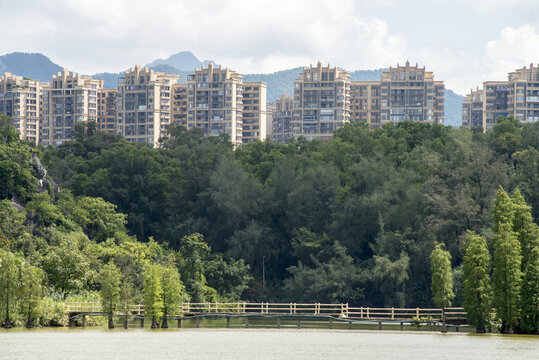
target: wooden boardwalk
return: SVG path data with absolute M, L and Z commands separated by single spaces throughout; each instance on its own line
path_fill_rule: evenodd
M 347 304 L 299 303 L 271 303 L 265 302 L 259 303 L 237 302 L 235 303 L 183 303 L 171 313 L 170 318 L 177 319 L 194 317 L 249 316 L 261 315 L 274 316 L 310 317 L 331 318 L 347 320 L 399 321 L 419 321 L 423 320 L 436 321 L 441 321 L 445 313 L 446 320 L 465 320 L 466 314 L 462 307 L 440 308 L 396 308 L 366 307 L 351 307 Z M 102 311 L 100 303 L 92 302 L 67 302 L 66 311 L 70 316 L 91 315 L 100 315 Z M 130 315 L 139 318 L 145 318 L 144 305 L 131 305 Z

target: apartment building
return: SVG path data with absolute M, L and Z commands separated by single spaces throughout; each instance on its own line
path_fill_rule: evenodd
M 266 106 L 266 139 L 273 139 L 273 116 L 276 110 L 276 104 L 274 103 L 267 103 Z
M 198 127 L 207 135 L 216 136 L 227 133 L 231 142 L 237 146 L 243 144 L 243 76 L 235 71 L 209 63 L 208 67 L 195 70 L 195 74 L 187 76 L 187 128 Z
M 380 81 L 352 81 L 350 87 L 351 91 L 350 92 L 351 103 L 350 110 L 350 120 L 352 123 L 361 122 L 368 124 L 370 128 L 377 128 L 381 126 L 381 85 Z
M 187 84 L 174 84 L 172 88 L 173 97 L 172 102 L 173 102 L 172 109 L 172 123 L 178 123 L 186 127 L 187 127 L 187 91 L 188 87 Z
M 537 67 L 532 64 L 531 63 L 529 68 L 524 67 L 508 74 L 508 80 L 509 86 L 507 102 L 508 114 L 513 116 L 516 119 L 524 123 L 534 123 L 539 121 L 539 63 Z
M 103 80 L 96 80 L 65 69 L 52 76 L 50 87 L 44 89 L 42 99 L 41 144 L 45 146 L 52 145 L 57 146 L 69 141 L 73 141 L 73 132 L 75 124 L 81 122 L 85 122 L 90 120 L 97 121 L 98 101 L 98 92 L 103 88 Z
M 172 103 L 172 87 L 180 77 L 159 72 L 138 65 L 125 71 L 118 81 L 117 112 L 117 129 L 119 134 L 125 137 L 127 141 L 148 144 L 157 147 L 159 138 L 165 134 L 165 126 L 171 123 Z
M 97 117 L 98 129 L 105 132 L 117 134 L 118 130 L 116 120 L 117 122 L 117 97 L 118 91 L 115 89 L 101 89 L 98 93 L 98 115 Z
M 336 67 L 324 66 L 319 61 L 316 66 L 304 67 L 303 71 L 296 80 L 294 84 L 294 107 L 292 123 L 292 131 L 294 136 L 304 136 L 308 139 L 317 139 L 326 140 L 332 137 L 334 131 L 344 124 L 350 121 L 350 73 Z
M 404 66 L 390 67 L 389 71 L 382 73 L 380 91 L 380 123 L 383 124 L 392 122 L 413 121 L 444 124 L 444 109 L 445 89 L 443 81 L 435 81 L 433 73 L 425 70 L 425 67 L 420 68 L 417 64 L 412 67 L 408 61 Z
M 294 106 L 294 96 L 286 94 L 282 94 L 275 102 L 275 109 L 272 114 L 272 133 L 271 137 L 273 141 L 285 143 L 288 143 L 289 139 L 293 137 L 292 126 L 292 122 Z
M 267 138 L 267 85 L 263 82 L 245 82 L 243 85 L 243 113 L 242 136 L 242 143 L 245 144 L 259 140 L 263 140 Z
M 39 142 L 39 133 L 41 117 L 41 99 L 43 91 L 49 84 L 8 73 L 4 73 L 0 80 L 0 113 L 11 117 L 18 132 L 21 140 L 29 141 L 37 145 Z
M 466 97 L 463 101 L 462 106 L 462 125 L 469 127 L 484 127 L 483 118 L 483 90 L 478 88 L 474 91 L 473 89 Z
M 529 68 L 524 67 L 508 74 L 508 81 L 488 81 L 484 82 L 482 88 L 478 88 L 468 94 L 463 102 L 462 109 L 462 125 L 468 127 L 482 127 L 484 131 L 490 130 L 496 124 L 498 116 L 512 116 L 516 119 L 524 123 L 531 123 L 539 121 L 539 67 L 535 67 L 532 63 Z

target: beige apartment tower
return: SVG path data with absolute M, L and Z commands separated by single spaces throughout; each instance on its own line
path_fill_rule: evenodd
M 178 123 L 183 126 L 187 128 L 187 112 L 188 114 L 187 105 L 187 84 L 174 84 L 172 88 L 173 97 L 172 102 L 172 123 Z
M 172 103 L 172 87 L 177 81 L 179 77 L 158 72 L 137 65 L 124 72 L 123 76 L 119 78 L 118 85 L 117 110 L 117 121 L 118 133 L 123 136 L 130 142 L 149 144 L 155 147 L 159 145 L 159 138 L 165 134 L 165 126 L 171 123 Z
M 351 81 L 351 101 L 350 120 L 352 123 L 361 122 L 368 124 L 371 129 L 377 128 L 381 126 L 381 81 Z
M 470 128 L 475 127 L 482 127 L 484 131 L 489 130 L 496 125 L 498 116 L 512 116 L 519 121 L 523 123 L 534 123 L 539 121 L 539 66 L 534 66 L 532 63 L 529 68 L 524 67 L 508 74 L 508 81 L 488 81 L 484 82 L 482 88 L 477 88 L 477 90 L 471 90 L 463 102 L 462 107 L 462 125 Z
M 98 115 L 97 119 L 98 125 L 98 129 L 105 132 L 117 134 L 118 132 L 118 128 L 116 123 L 117 119 L 117 97 L 118 91 L 115 89 L 103 89 L 98 92 Z
M 41 136 L 41 142 L 43 146 L 53 145 L 57 146 L 73 140 L 73 131 L 76 123 L 90 121 L 90 120 L 97 121 L 98 97 L 98 92 L 103 88 L 103 80 L 97 80 L 63 69 L 62 72 L 52 76 L 50 87 L 43 90 Z
M 282 94 L 275 102 L 275 108 L 272 115 L 272 140 L 277 142 L 288 143 L 289 139 L 293 138 L 292 123 L 293 114 L 294 106 L 294 96 L 286 94 Z
M 8 73 L 4 73 L 0 80 L 0 113 L 11 117 L 17 130 L 20 135 L 20 139 L 28 141 L 38 146 L 40 138 L 39 133 L 41 117 L 41 101 L 43 89 L 47 88 L 48 84 L 35 80 L 25 78 Z
M 243 88 L 242 75 L 229 69 L 220 66 L 216 67 L 213 63 L 209 63 L 207 68 L 196 69 L 194 74 L 188 76 L 187 103 L 187 128 L 198 127 L 207 135 L 216 136 L 222 134 L 228 134 L 230 140 L 234 145 L 238 146 L 243 143 Z
M 324 66 L 319 61 L 316 66 L 302 69 L 303 71 L 296 80 L 294 84 L 294 107 L 292 123 L 292 131 L 295 137 L 304 136 L 308 139 L 328 140 L 333 136 L 333 132 L 346 123 L 350 121 L 350 74 L 340 68 Z
M 245 144 L 257 141 L 258 140 L 263 140 L 267 138 L 267 85 L 263 82 L 245 82 L 243 85 L 243 114 L 242 137 L 242 143 Z

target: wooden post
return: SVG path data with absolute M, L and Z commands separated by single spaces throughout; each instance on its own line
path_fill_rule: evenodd
M 458 324 L 455 328 L 456 332 L 459 332 L 459 327 Z
M 441 332 L 443 333 L 447 333 L 446 321 L 445 308 L 444 306 L 442 309 L 442 328 Z
M 366 318 L 369 319 L 370 319 L 369 311 L 369 307 L 367 307 L 366 312 Z
M 183 319 L 179 318 L 177 320 L 177 328 L 181 328 L 182 326 L 182 320 Z
M 301 327 L 301 318 L 299 317 L 297 317 L 297 328 L 300 329 Z
M 226 320 L 227 325 L 225 326 L 228 328 L 230 328 L 230 317 L 227 317 Z
M 333 319 L 331 316 L 329 319 L 329 328 L 332 329 L 333 329 Z
M 362 320 L 363 318 L 363 307 L 360 308 L 360 314 Z
M 277 317 L 277 327 L 279 330 L 280 326 L 280 317 Z
M 403 331 L 403 322 L 400 322 L 400 330 Z
M 382 330 L 382 323 L 380 320 L 378 323 L 378 330 Z
M 416 308 L 416 316 L 419 321 L 419 308 Z
M 392 307 L 391 312 L 391 319 L 394 320 L 394 307 Z
M 82 327 L 85 327 L 86 325 L 86 315 L 83 315 L 82 318 Z
M 144 318 L 141 318 L 140 321 L 140 327 L 143 328 L 144 328 Z
M 292 311 L 292 303 L 290 303 L 290 314 L 294 313 Z
M 249 326 L 249 320 L 247 316 L 245 318 L 245 328 L 248 328 Z
M 195 324 L 196 328 L 199 328 L 200 320 L 199 316 L 198 318 L 197 316 L 195 319 Z

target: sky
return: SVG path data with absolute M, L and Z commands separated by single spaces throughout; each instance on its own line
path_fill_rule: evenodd
M 539 62 L 539 11 L 538 0 L 311 0 L 195 0 L 0 0 L 0 55 L 17 51 L 43 53 L 54 62 L 71 70 L 87 74 L 122 71 L 136 64 L 146 64 L 157 58 L 165 58 L 180 51 L 191 51 L 200 59 L 210 59 L 241 73 L 266 73 L 312 64 L 321 61 L 350 71 L 385 68 L 410 61 L 433 71 L 436 80 L 443 80 L 448 88 L 462 95 L 487 80 L 505 80 L 508 72 Z

